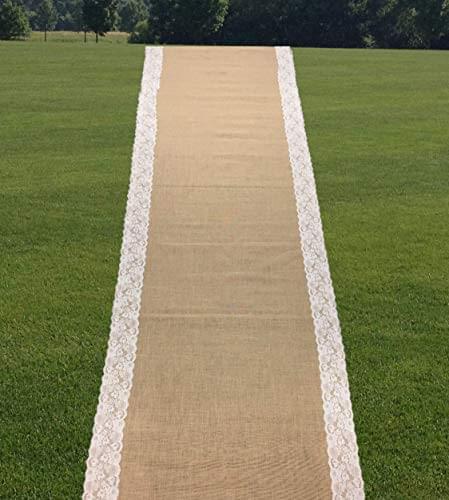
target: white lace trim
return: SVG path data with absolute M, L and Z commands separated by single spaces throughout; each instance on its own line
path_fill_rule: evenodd
M 275 47 L 278 64 L 278 76 L 286 134 L 288 145 L 297 207 L 299 230 L 318 351 L 325 425 L 333 498 L 338 499 L 364 499 L 364 488 L 359 461 L 344 351 L 335 299 L 327 257 L 313 170 L 297 84 L 292 52 L 290 47 Z
M 139 315 L 147 250 L 154 156 L 157 126 L 156 102 L 162 68 L 163 52 L 162 47 L 147 47 L 146 51 L 137 112 L 135 138 L 133 150 L 131 174 L 124 227 L 120 264 L 113 308 L 110 334 L 100 394 L 87 463 L 83 499 L 87 500 L 115 500 L 118 496 L 118 490 L 123 433 L 131 388 L 138 335 Z

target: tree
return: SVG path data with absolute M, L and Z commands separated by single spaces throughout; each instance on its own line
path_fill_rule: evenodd
M 76 0 L 71 3 L 70 10 L 70 18 L 73 25 L 73 29 L 78 32 L 85 31 L 85 24 L 83 14 L 83 4 L 82 0 Z
M 366 25 L 375 45 L 382 48 L 429 48 L 434 41 L 444 36 L 445 12 L 444 5 L 447 0 L 367 0 Z
M 424 42 L 426 48 L 449 48 L 449 0 L 414 0 L 414 6 L 417 12 L 416 21 L 416 25 Z
M 36 23 L 39 28 L 44 31 L 44 40 L 47 41 L 47 30 L 53 30 L 58 20 L 58 15 L 52 0 L 43 0 L 39 7 L 36 14 Z
M 150 41 L 160 43 L 202 43 L 210 40 L 220 29 L 223 25 L 228 9 L 228 0 L 149 0 L 149 21 Z
M 362 38 L 359 28 L 359 4 L 366 0 L 273 0 L 268 1 L 254 0 L 230 0 L 229 14 L 224 24 L 222 41 L 226 43 L 262 44 L 314 46 L 359 46 L 362 42 Z
M 128 41 L 131 43 L 146 43 L 149 39 L 148 19 L 137 23 L 129 37 Z
M 118 26 L 120 31 L 124 31 L 129 33 L 134 31 L 134 29 L 138 23 L 147 19 L 148 17 L 148 10 L 143 0 L 122 0 L 119 4 L 118 11 L 119 17 L 119 21 Z
M 6 40 L 18 38 L 23 38 L 29 36 L 31 30 L 28 17 L 24 9 L 19 5 L 15 4 L 10 0 L 5 0 L 0 6 L 0 39 Z
M 98 44 L 98 36 L 104 36 L 109 31 L 113 29 L 116 21 L 117 13 L 117 0 L 84 0 L 83 11 L 83 17 L 86 28 L 96 33 L 96 41 Z

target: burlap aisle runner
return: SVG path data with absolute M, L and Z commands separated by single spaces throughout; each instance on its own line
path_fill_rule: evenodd
M 290 48 L 264 48 L 174 47 L 147 49 L 138 114 L 132 172 L 119 277 L 107 360 L 87 468 L 84 498 L 101 499 L 259 499 L 364 498 L 342 344 L 326 256 L 312 170 Z

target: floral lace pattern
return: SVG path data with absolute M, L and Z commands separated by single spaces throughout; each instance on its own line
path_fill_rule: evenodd
M 162 68 L 163 52 L 162 47 L 147 47 L 146 52 L 137 115 L 130 184 L 129 189 L 118 279 L 115 295 L 108 348 L 85 478 L 83 500 L 114 500 L 118 498 L 120 467 L 123 433 L 132 381 L 137 342 L 141 296 L 147 251 L 155 142 L 157 129 L 156 102 Z M 278 77 L 297 206 L 300 236 L 318 350 L 325 424 L 333 495 L 333 499 L 364 499 L 364 494 L 346 368 L 345 358 L 335 300 L 327 258 L 313 171 L 307 140 L 291 50 L 289 47 L 276 47 L 278 66 Z
M 131 175 L 127 203 L 119 271 L 112 314 L 111 328 L 100 394 L 87 463 L 83 499 L 87 500 L 115 500 L 118 496 L 118 489 L 123 433 L 132 381 L 137 342 L 140 305 L 147 250 L 154 156 L 157 126 L 156 102 L 162 68 L 163 52 L 162 47 L 147 47 L 146 51 L 137 112 L 135 137 L 132 160 Z
M 324 415 L 333 499 L 364 499 L 364 488 L 360 467 L 346 367 L 345 357 L 335 299 L 327 257 L 313 170 L 306 134 L 303 114 L 297 84 L 292 52 L 290 47 L 275 47 L 278 64 L 278 77 L 286 135 L 288 144 L 297 208 L 300 238 L 311 306 L 318 352 Z

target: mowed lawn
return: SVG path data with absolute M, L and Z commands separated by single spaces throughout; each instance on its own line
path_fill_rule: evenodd
M 0 499 L 75 499 L 81 496 L 84 469 L 103 366 L 118 262 L 143 54 L 143 48 L 122 43 L 1 43 L 0 48 L 0 341 Z M 343 330 L 364 477 L 368 498 L 449 498 L 449 338 L 449 111 L 449 53 L 297 49 L 295 54 L 306 121 L 315 168 L 329 254 Z
M 81 497 L 84 468 L 98 396 L 117 272 L 134 132 L 136 107 L 143 60 L 143 47 L 109 43 L 94 44 L 8 42 L 0 44 L 0 392 L 0 499 L 73 499 Z
M 423 499 L 449 498 L 449 84 L 449 52 L 330 50 L 300 49 L 295 51 L 296 64 L 325 230 L 325 234 L 344 337 L 363 474 L 368 498 Z

